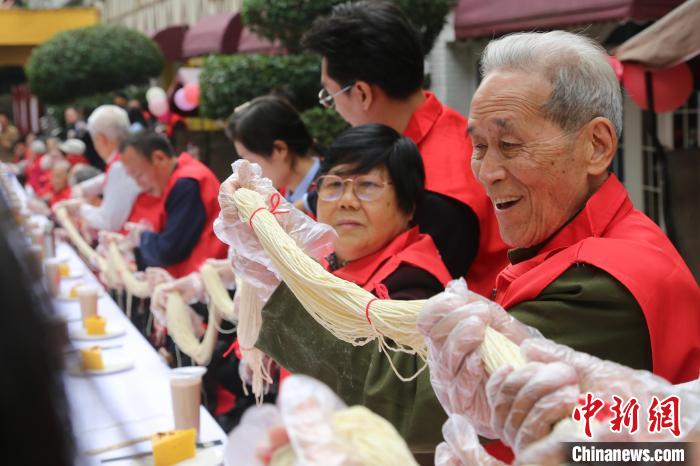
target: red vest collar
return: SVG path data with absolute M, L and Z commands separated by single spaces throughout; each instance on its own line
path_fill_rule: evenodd
M 176 166 L 171 175 L 166 186 L 163 191 L 162 197 L 165 199 L 174 185 L 178 178 L 177 176 L 174 176 L 178 170 L 187 165 L 194 160 L 190 154 L 183 152 L 178 157 Z
M 412 140 L 418 146 L 427 135 L 435 124 L 443 111 L 443 107 L 433 93 L 424 90 L 425 100 L 416 110 L 413 114 L 403 134 Z
M 587 238 L 602 236 L 616 219 L 630 212 L 633 206 L 624 187 L 614 174 L 610 174 L 608 178 L 603 184 L 588 200 L 583 210 L 567 225 L 558 232 L 547 242 L 536 256 L 531 259 L 507 266 L 498 276 L 496 286 L 499 291 L 505 288 L 505 283 L 510 281 L 539 265 L 558 252 Z
M 544 260 L 561 249 L 568 247 L 586 238 L 602 236 L 615 219 L 631 211 L 633 206 L 624 187 L 614 174 L 610 174 L 608 178 L 601 186 L 588 200 L 583 210 L 567 225 L 558 232 L 547 242 L 536 257 L 538 263 Z M 510 266 L 516 268 L 519 264 Z
M 349 262 L 348 264 L 333 272 L 333 274 L 347 281 L 353 282 L 359 286 L 364 287 L 370 280 L 385 262 L 411 245 L 420 239 L 420 233 L 418 227 L 414 227 L 399 235 L 387 245 L 378 251 L 362 258 Z

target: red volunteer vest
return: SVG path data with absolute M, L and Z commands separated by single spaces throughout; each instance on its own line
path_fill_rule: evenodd
M 521 302 L 533 300 L 565 271 L 577 263 L 586 263 L 603 270 L 613 276 L 631 292 L 644 312 L 650 336 L 652 354 L 653 372 L 677 384 L 697 378 L 700 361 L 700 287 L 677 251 L 660 228 L 642 213 L 634 209 L 623 186 L 612 174 L 601 187 L 588 201 L 584 209 L 573 220 L 547 243 L 538 256 L 504 269 L 498 277 L 496 285 L 496 301 L 507 309 Z
M 507 264 L 506 246 L 501 239 L 492 204 L 483 187 L 474 177 L 470 163 L 472 151 L 471 142 L 467 135 L 467 119 L 455 111 L 441 104 L 431 92 L 425 92 L 426 100 L 412 115 L 404 134 L 415 142 L 422 156 L 426 177 L 425 189 L 450 197 L 469 206 L 479 219 L 479 249 L 466 277 L 470 289 L 487 297 L 492 289 L 497 275 Z
M 422 269 L 434 276 L 444 285 L 451 281 L 451 277 L 441 258 L 436 246 L 430 236 L 419 232 L 418 227 L 414 227 L 399 235 L 380 251 L 357 260 L 352 261 L 345 266 L 332 273 L 338 277 L 356 284 L 371 292 L 375 292 L 378 285 L 382 284 L 384 280 L 397 270 L 401 264 L 408 264 Z
M 154 232 L 160 232 L 163 226 L 162 222 L 163 218 L 162 212 L 163 208 L 163 198 L 155 196 L 149 193 L 143 192 L 138 195 L 133 204 L 131 212 L 126 222 L 140 223 L 143 219 L 152 227 Z
M 58 192 L 53 192 L 51 197 L 49 201 L 49 205 L 53 208 L 53 205 L 60 201 L 70 199 L 71 195 L 71 187 L 67 185 L 64 189 Z
M 130 214 L 125 223 L 138 223 L 144 219 L 153 229 L 153 231 L 158 232 L 162 230 L 162 212 L 163 208 L 162 201 L 163 198 L 154 196 L 145 192 L 141 192 L 134 201 Z M 121 160 L 121 154 L 119 152 L 106 163 L 105 174 L 105 185 L 110 171 L 114 163 Z M 126 228 L 122 228 L 119 233 L 126 234 L 127 232 Z
M 79 164 L 84 164 L 89 165 L 89 162 L 85 156 L 78 154 L 68 154 L 67 156 L 66 154 L 66 159 L 71 165 L 72 166 Z
M 174 277 L 178 278 L 198 270 L 199 266 L 208 258 L 225 258 L 227 254 L 227 246 L 216 237 L 213 230 L 213 224 L 219 213 L 218 195 L 220 184 L 218 180 L 209 168 L 186 153 L 182 153 L 178 158 L 177 166 L 170 178 L 162 196 L 163 206 L 177 180 L 181 178 L 191 178 L 197 181 L 199 185 L 200 197 L 205 209 L 206 218 L 205 225 L 195 246 L 190 255 L 185 261 L 164 268 Z M 167 213 L 162 207 L 160 225 L 165 226 L 167 222 Z

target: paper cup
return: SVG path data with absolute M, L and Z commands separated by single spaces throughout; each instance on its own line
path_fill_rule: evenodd
M 97 315 L 98 291 L 96 287 L 89 285 L 84 285 L 77 288 L 77 293 L 80 305 L 81 312 L 81 316 L 83 320 L 90 316 L 94 316 Z
M 54 258 L 51 259 L 46 259 L 44 262 L 46 276 L 46 280 L 47 286 L 50 296 L 55 297 L 59 296 L 61 279 L 60 272 L 60 267 L 61 261 Z
M 170 382 L 175 430 L 194 428 L 199 434 L 200 424 L 200 410 L 201 400 L 202 378 L 206 372 L 206 368 L 194 366 L 173 369 L 170 373 Z

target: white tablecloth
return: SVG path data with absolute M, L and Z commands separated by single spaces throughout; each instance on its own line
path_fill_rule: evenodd
M 126 440 L 133 439 L 173 428 L 171 400 L 168 378 L 168 368 L 157 353 L 135 328 L 112 299 L 105 293 L 98 301 L 98 313 L 106 318 L 108 322 L 116 323 L 126 329 L 124 336 L 97 341 L 73 341 L 72 345 L 77 348 L 99 344 L 103 346 L 118 345 L 123 347 L 109 350 L 134 360 L 134 367 L 126 371 L 108 375 L 81 377 L 65 374 L 64 381 L 70 406 L 71 417 L 79 452 L 114 445 Z M 78 282 L 99 283 L 70 246 L 60 243 L 57 247 L 57 257 L 69 257 L 71 270 L 81 269 L 85 272 L 82 277 L 63 281 L 62 286 L 65 291 Z M 95 465 L 102 459 L 119 457 L 133 453 L 150 451 L 150 442 L 143 442 L 137 445 L 89 457 L 81 454 L 80 464 Z M 225 434 L 205 409 L 201 406 L 201 423 L 200 442 L 225 440 Z M 69 320 L 69 330 L 80 327 L 80 307 L 77 301 L 54 300 L 55 312 Z M 129 463 L 121 461 L 107 463 L 114 466 L 123 465 Z

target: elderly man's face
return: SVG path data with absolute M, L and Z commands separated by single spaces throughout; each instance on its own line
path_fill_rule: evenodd
M 469 123 L 469 130 L 473 143 L 472 168 L 476 177 L 485 187 L 494 206 L 502 238 L 509 246 L 518 248 L 533 246 L 543 242 L 573 216 L 583 205 L 588 195 L 587 173 L 585 159 L 577 143 L 578 135 L 565 132 L 556 124 L 544 118 L 541 108 L 549 99 L 552 87 L 543 77 L 533 73 L 496 71 L 489 75 L 482 83 L 472 101 Z

